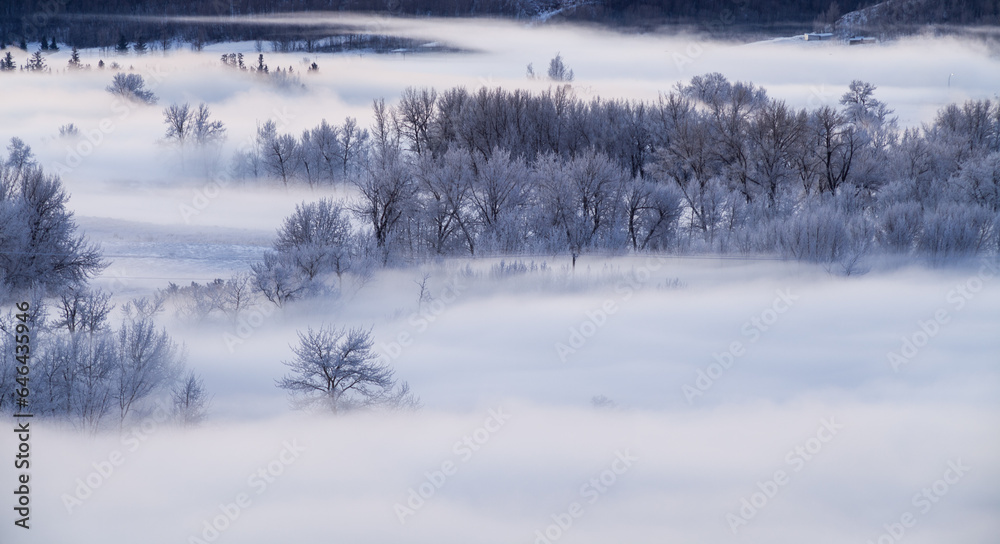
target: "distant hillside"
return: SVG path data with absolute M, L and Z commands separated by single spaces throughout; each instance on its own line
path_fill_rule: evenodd
M 953 25 L 1000 25 L 1000 0 L 888 0 L 883 2 L 846 14 L 837 21 L 833 29 L 840 36 L 867 35 L 888 37 L 915 32 L 925 28 L 947 27 Z
M 585 20 L 603 23 L 641 25 L 674 24 L 689 24 L 709 29 L 791 22 L 811 24 L 815 19 L 832 17 L 831 22 L 842 13 L 861 7 L 863 0 L 839 0 L 839 4 L 830 0 L 497 0 L 26 0 L 8 1 L 0 0 L 0 33 L 5 32 L 7 42 L 19 37 L 25 28 L 51 32 L 47 25 L 68 15 L 85 14 L 164 16 L 175 15 L 231 16 L 312 10 L 366 12 L 401 15 L 468 16 L 501 16 L 517 18 L 547 18 L 556 12 L 562 19 Z
M 663 25 L 685 25 L 716 35 L 781 35 L 813 30 L 834 30 L 842 36 L 859 34 L 887 36 L 914 31 L 925 25 L 1000 25 L 1000 0 L 891 0 L 873 5 L 863 0 L 451 0 L 0 0 L 0 45 L 36 40 L 43 36 L 74 45 L 110 46 L 122 39 L 164 40 L 175 39 L 200 43 L 236 39 L 284 41 L 310 38 L 308 29 L 277 25 L 267 28 L 241 24 L 144 20 L 123 18 L 97 19 L 93 16 L 232 16 L 261 15 L 309 10 L 376 13 L 407 16 L 489 16 L 521 19 L 581 21 L 638 28 L 653 28 Z M 328 31 L 312 28 L 311 33 Z

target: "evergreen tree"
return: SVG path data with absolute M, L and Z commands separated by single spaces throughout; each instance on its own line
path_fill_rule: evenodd
M 68 63 L 69 67 L 73 69 L 77 69 L 81 68 L 80 60 L 78 50 L 75 46 L 72 48 L 71 57 Z
M 54 51 L 59 51 L 59 49 L 56 43 L 56 42 L 54 35 L 49 46 L 49 50 Z
M 120 34 L 118 42 L 115 49 L 120 54 L 124 54 L 128 52 L 129 48 L 128 42 L 124 35 Z
M 41 50 L 38 50 L 30 57 L 26 68 L 30 71 L 42 71 L 46 69 L 46 65 Z
M 143 38 L 140 36 L 136 41 L 133 46 L 134 52 L 138 55 L 144 55 L 147 51 L 147 45 Z
M 8 51 L 3 59 L 0 59 L 0 71 L 10 71 L 14 70 L 16 66 L 13 59 L 11 52 Z

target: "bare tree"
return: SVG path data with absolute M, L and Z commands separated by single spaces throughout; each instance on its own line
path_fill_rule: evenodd
M 310 286 L 298 270 L 278 253 L 274 251 L 266 251 L 263 256 L 261 261 L 251 265 L 253 276 L 253 285 L 267 300 L 280 307 L 287 302 L 300 297 Z
M 271 175 L 282 180 L 283 184 L 287 185 L 289 181 L 295 177 L 297 173 L 301 148 L 295 137 L 290 134 L 274 134 L 269 136 L 264 140 L 263 153 L 263 161 L 266 171 Z
M 148 318 L 133 319 L 127 317 L 117 335 L 115 347 L 116 352 L 113 391 L 119 410 L 120 421 L 124 421 L 137 403 L 173 380 L 180 368 L 180 355 L 179 348 L 162 329 L 158 330 L 152 320 Z
M 343 175 L 347 176 L 350 170 L 351 163 L 356 162 L 363 147 L 367 144 L 369 134 L 367 130 L 359 128 L 356 119 L 350 117 L 346 117 L 343 125 L 337 131 L 339 138 L 339 157 Z
M 93 334 L 100 331 L 105 325 L 108 317 L 115 305 L 110 302 L 111 294 L 99 289 L 91 290 L 84 287 L 72 286 L 59 295 L 59 304 L 57 308 L 58 316 L 54 326 L 59 327 L 65 327 L 71 333 L 79 331 Z
M 203 380 L 191 370 L 183 380 L 174 387 L 171 392 L 174 414 L 183 425 L 194 425 L 199 423 L 204 419 L 210 400 L 207 395 L 204 385 Z
M 164 122 L 167 126 L 166 136 L 167 140 L 174 140 L 178 145 L 183 146 L 192 131 L 191 126 L 193 118 L 193 113 L 188 103 L 182 104 L 172 104 L 163 110 Z
M 380 406 L 394 408 L 417 407 L 418 401 L 410 392 L 406 383 L 397 383 L 392 369 L 372 351 L 373 343 L 370 330 L 337 328 L 324 326 L 318 330 L 308 329 L 306 333 L 299 333 L 299 345 L 291 347 L 296 358 L 283 362 L 291 371 L 277 382 L 277 386 L 291 393 L 296 404 L 302 407 L 319 406 L 336 414 L 351 409 Z
M 409 86 L 403 92 L 396 110 L 398 114 L 401 134 L 410 144 L 410 149 L 418 155 L 428 151 L 431 146 L 431 123 L 435 113 L 435 103 L 438 95 L 434 89 L 423 89 L 417 90 Z
M 199 105 L 198 109 L 192 112 L 193 127 L 193 133 L 195 140 L 198 145 L 203 146 L 223 140 L 225 136 L 225 128 L 223 122 L 216 120 L 211 120 L 211 111 L 205 103 Z

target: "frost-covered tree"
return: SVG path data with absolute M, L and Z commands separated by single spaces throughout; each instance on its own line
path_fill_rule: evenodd
M 513 252 L 523 245 L 524 241 L 523 233 L 527 227 L 523 220 L 528 202 L 530 185 L 529 170 L 522 160 L 512 158 L 507 150 L 495 148 L 488 159 L 474 154 L 474 170 L 468 200 L 471 207 L 472 223 L 480 230 L 479 243 L 485 251 Z
M 278 134 L 276 122 L 269 120 L 259 127 L 257 137 L 261 163 L 264 173 L 274 178 L 281 179 L 283 184 L 286 185 L 297 176 L 300 163 L 300 158 L 302 150 L 298 140 L 291 134 Z
M 368 144 L 369 134 L 367 130 L 359 127 L 355 118 L 350 117 L 346 117 L 344 122 L 337 131 L 339 147 L 339 157 L 342 172 L 345 177 L 358 165 Z
M 310 328 L 304 333 L 300 332 L 298 345 L 291 347 L 296 358 L 284 362 L 290 372 L 277 382 L 277 386 L 290 392 L 295 404 L 300 407 L 318 407 L 336 414 L 355 409 L 380 407 L 395 408 L 415 408 L 420 403 L 410 392 L 407 384 L 397 382 L 393 371 L 373 350 L 373 342 L 370 330 L 337 328 L 324 326 L 317 330 Z
M 351 180 L 359 191 L 350 207 L 364 223 L 364 243 L 354 241 L 359 255 L 377 248 L 382 264 L 437 255 L 512 253 L 543 250 L 577 257 L 581 251 L 702 251 L 776 254 L 821 263 L 852 274 L 874 247 L 900 254 L 937 255 L 995 251 L 999 238 L 996 156 L 1000 156 L 1000 105 L 987 99 L 944 107 L 932 124 L 900 131 L 889 107 L 876 98 L 874 84 L 852 81 L 837 107 L 794 109 L 749 82 L 731 82 L 719 74 L 706 74 L 665 93 L 654 103 L 578 98 L 567 84 L 537 93 L 499 89 L 406 90 L 398 106 L 375 100 L 371 130 L 360 130 L 352 118 L 339 127 L 325 123 L 280 142 L 274 123 L 263 125 L 253 147 L 233 160 L 242 176 L 268 173 L 289 182 L 303 176 L 312 184 L 337 177 Z M 305 292 L 294 268 L 275 254 L 263 266 L 270 296 L 279 298 Z M 975 238 L 949 224 L 962 218 L 974 220 Z
M 92 290 L 88 288 L 74 285 L 64 290 L 59 296 L 58 304 L 56 308 L 57 316 L 52 326 L 59 328 L 65 327 L 70 334 L 80 331 L 92 334 L 100 332 L 105 328 L 108 317 L 115 305 L 110 302 L 111 294 L 100 289 Z
M 209 400 L 203 381 L 194 371 L 190 371 L 171 391 L 171 398 L 173 406 L 174 415 L 182 425 L 194 425 L 199 423 L 205 418 Z
M 352 269 L 352 249 L 353 235 L 348 213 L 341 203 L 324 198 L 316 202 L 298 204 L 294 213 L 285 220 L 278 232 L 278 236 L 273 249 L 308 280 L 312 281 L 327 273 L 335 273 L 338 279 Z
M 135 308 L 151 309 L 152 304 L 139 300 L 126 304 L 125 318 L 118 328 L 108 323 L 109 308 L 106 294 L 79 291 L 63 299 L 55 322 L 48 321 L 45 302 L 36 296 L 32 297 L 31 306 L 35 313 L 31 320 L 33 359 L 31 409 L 36 416 L 62 419 L 87 430 L 97 430 L 112 424 L 120 425 L 151 408 L 150 401 L 161 394 L 167 394 L 176 382 L 182 366 L 178 347 L 162 329 L 157 330 L 148 314 Z M 0 317 L 0 353 L 13 353 L 12 315 Z M 0 409 L 10 410 L 0 395 Z M 0 383 L 3 379 L 5 367 L 0 373 Z M 73 330 L 69 330 L 69 322 L 74 322 Z
M 17 138 L 12 138 L 6 160 L 0 160 L 0 286 L 4 291 L 38 288 L 48 292 L 56 292 L 68 286 L 81 284 L 105 267 L 98 248 L 76 233 L 77 227 L 70 212 L 65 207 L 69 197 L 57 176 L 46 175 L 36 163 L 29 147 Z
M 466 245 L 470 254 L 475 252 L 475 234 L 472 220 L 467 211 L 470 192 L 471 172 L 467 155 L 458 150 L 451 150 L 438 159 L 431 158 L 428 153 L 419 159 L 416 176 L 418 181 L 417 198 L 417 206 L 420 211 L 418 221 L 423 230 L 422 238 L 431 253 L 441 255 L 458 250 L 460 245 Z
M 106 87 L 107 91 L 126 100 L 143 103 L 151 105 L 156 103 L 158 99 L 152 91 L 145 89 L 145 82 L 141 75 L 134 74 L 116 73 L 110 86 Z
M 923 229 L 918 239 L 918 248 L 922 251 L 934 262 L 946 262 L 959 258 L 972 256 L 984 250 L 988 249 L 996 222 L 996 215 L 981 206 L 955 203 L 944 203 L 936 209 L 926 212 Z
M 1000 150 L 981 158 L 969 159 L 960 166 L 960 170 L 955 178 L 955 182 L 963 200 L 979 205 L 994 213 L 1000 213 Z
M 548 70 L 548 76 L 550 80 L 558 82 L 569 82 L 573 81 L 574 77 L 573 71 L 566 67 L 562 59 L 561 54 L 557 54 L 550 62 Z
M 180 348 L 163 329 L 158 329 L 150 317 L 127 317 L 115 335 L 114 344 L 115 355 L 112 391 L 120 419 L 124 421 L 133 409 L 140 401 L 173 381 L 177 376 L 180 369 Z
M 388 259 L 388 243 L 411 213 L 417 188 L 412 172 L 402 159 L 398 132 L 392 126 L 391 115 L 383 101 L 376 101 L 373 108 L 375 115 L 375 123 L 372 130 L 373 142 L 372 156 L 364 173 L 355 180 L 355 185 L 360 193 L 360 199 L 354 210 L 358 216 L 371 226 L 377 246 L 385 252 L 385 259 Z
M 303 168 L 306 172 L 308 183 L 312 185 L 322 180 L 332 183 L 341 170 L 342 153 L 338 136 L 338 129 L 323 119 L 319 125 L 310 130 L 304 130 L 301 140 Z
M 312 287 L 306 278 L 295 268 L 294 264 L 289 262 L 276 252 L 268 251 L 262 256 L 262 260 L 251 265 L 253 277 L 253 287 L 269 301 L 279 307 L 290 301 L 300 298 L 304 294 Z
M 683 211 L 680 192 L 675 186 L 664 183 L 658 183 L 640 178 L 633 178 L 625 183 L 622 194 L 622 208 L 626 222 L 628 240 L 633 250 L 666 250 L 672 243 Z
M 578 256 L 586 249 L 610 246 L 616 233 L 615 214 L 620 202 L 623 186 L 623 173 L 610 162 L 607 157 L 597 151 L 591 151 L 564 165 L 554 155 L 547 155 L 539 160 L 538 178 L 543 187 L 540 194 L 543 223 L 551 232 L 551 239 L 570 253 L 574 267 Z
M 878 233 L 879 241 L 884 249 L 893 253 L 908 254 L 912 251 L 923 225 L 923 212 L 917 202 L 896 202 L 886 207 L 880 214 L 880 228 Z
M 408 143 L 411 151 L 418 155 L 431 151 L 432 123 L 435 113 L 437 94 L 435 90 L 426 88 L 418 90 L 408 86 L 403 92 L 399 103 L 395 109 L 398 120 L 400 133 Z
M 225 137 L 225 128 L 222 121 L 211 119 L 211 112 L 209 108 L 206 104 L 202 103 L 198 107 L 192 114 L 193 123 L 192 126 L 194 139 L 198 146 L 204 146 L 222 141 Z

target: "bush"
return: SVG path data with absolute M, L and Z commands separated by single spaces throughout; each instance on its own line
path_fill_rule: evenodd
M 110 86 L 106 87 L 107 91 L 126 100 L 152 105 L 156 103 L 158 99 L 151 91 L 145 89 L 145 81 L 139 74 L 132 74 L 116 73 Z

